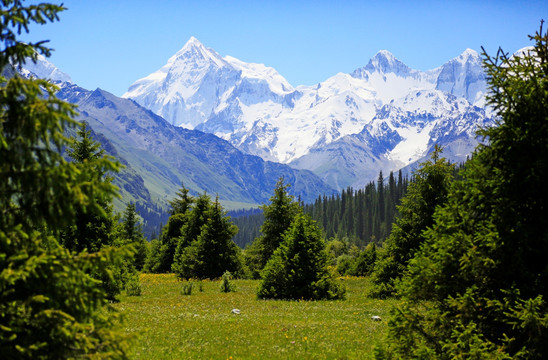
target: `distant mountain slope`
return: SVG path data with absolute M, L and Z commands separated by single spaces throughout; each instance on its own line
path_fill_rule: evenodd
M 292 192 L 306 201 L 312 201 L 318 194 L 329 193 L 334 191 L 310 171 L 295 170 L 286 165 L 264 161 L 259 157 L 245 154 L 238 150 L 227 142 L 213 135 L 194 130 L 190 130 L 170 125 L 162 118 L 131 100 L 119 98 L 103 90 L 88 91 L 72 84 L 64 83 L 58 96 L 77 105 L 80 113 L 79 119 L 87 121 L 96 132 L 105 136 L 117 150 L 118 154 L 144 179 L 144 183 L 154 201 L 164 204 L 172 199 L 182 182 L 195 193 L 206 191 L 212 195 L 219 194 L 221 200 L 248 205 L 264 203 L 269 198 L 278 178 L 282 176 L 293 185 Z
M 222 57 L 212 49 L 208 48 L 192 37 L 161 69 L 134 83 L 123 96 L 134 100 L 164 117 L 172 124 L 201 130 L 222 137 L 244 152 L 260 156 L 264 159 L 287 163 L 296 168 L 312 170 L 332 186 L 340 189 L 349 185 L 358 186 L 374 178 L 381 169 L 387 171 L 406 167 L 427 155 L 435 143 L 453 149 L 446 154 L 454 161 L 462 161 L 475 146 L 474 130 L 480 125 L 492 125 L 493 121 L 489 113 L 484 110 L 486 85 L 479 54 L 470 49 L 439 67 L 428 71 L 413 70 L 385 50 L 379 51 L 366 65 L 349 74 L 340 73 L 314 86 L 292 86 L 275 70 L 260 64 L 249 64 L 229 56 Z

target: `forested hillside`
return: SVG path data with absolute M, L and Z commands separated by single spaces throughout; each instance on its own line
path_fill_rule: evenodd
M 370 242 L 381 243 L 388 236 L 397 213 L 397 206 L 406 192 L 409 181 L 408 176 L 402 176 L 401 170 L 396 176 L 392 171 L 386 179 L 380 171 L 377 182 L 371 182 L 362 189 L 356 190 L 350 187 L 337 194 L 329 195 L 320 195 L 313 204 L 302 204 L 305 213 L 309 214 L 319 225 L 325 239 L 337 238 L 344 239 L 350 243 L 362 248 Z M 233 240 L 240 246 L 244 248 L 260 235 L 260 227 L 264 220 L 263 214 L 255 210 L 228 213 L 233 216 L 232 221 L 240 230 Z
M 392 224 L 397 213 L 396 207 L 406 192 L 409 181 L 407 177 L 403 177 L 400 171 L 396 177 L 391 171 L 387 180 L 380 171 L 377 182 L 370 182 L 365 188 L 357 190 L 350 187 L 336 195 L 318 197 L 315 203 L 304 206 L 305 212 L 310 214 L 321 226 L 325 238 L 347 238 L 352 243 L 359 247 L 363 247 L 370 242 L 380 243 L 387 237 L 391 230 Z

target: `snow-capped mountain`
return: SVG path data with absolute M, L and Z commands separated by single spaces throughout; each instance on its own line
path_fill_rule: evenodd
M 29 59 L 27 59 L 25 65 L 24 64 L 20 70 L 20 73 L 25 76 L 34 76 L 38 78 L 45 79 L 55 82 L 63 83 L 64 82 L 72 83 L 71 77 L 67 74 L 58 69 L 56 66 L 51 63 L 42 55 L 38 54 L 38 57 L 36 63 Z
M 196 38 L 192 37 L 183 48 L 168 60 L 167 64 L 157 71 L 131 85 L 127 93 L 122 97 L 134 99 L 142 105 L 163 117 L 174 125 L 192 129 L 229 108 L 237 97 L 242 106 L 248 106 L 260 102 L 267 102 L 272 99 L 276 99 L 294 90 L 289 83 L 273 69 L 257 64 L 248 64 L 231 57 L 223 58 L 214 51 L 205 47 Z M 231 126 L 227 130 L 223 124 L 219 124 L 216 133 L 232 132 Z
M 183 182 L 194 195 L 206 192 L 217 195 L 230 206 L 252 207 L 267 201 L 280 176 L 292 184 L 291 193 L 310 203 L 320 193 L 332 194 L 335 190 L 310 171 L 293 168 L 287 165 L 263 160 L 262 158 L 244 153 L 226 141 L 210 134 L 171 125 L 164 119 L 131 100 L 120 98 L 99 88 L 93 91 L 82 88 L 69 81 L 70 77 L 40 56 L 35 64 L 29 60 L 25 66 L 18 69 L 21 75 L 48 79 L 58 84 L 59 88 L 56 97 L 77 106 L 77 119 L 88 123 L 95 139 L 101 143 L 104 150 L 123 164 L 124 168 L 118 173 L 113 175 L 113 183 L 119 187 L 125 202 L 138 202 L 153 212 L 166 205 Z M 242 64 L 242 69 L 253 76 L 254 72 L 263 70 L 260 66 L 256 68 Z M 75 135 L 74 129 L 67 129 L 67 136 Z
M 486 88 L 485 78 L 478 53 L 470 49 L 436 69 L 425 71 L 411 69 L 386 50 L 379 51 L 363 68 L 357 69 L 350 74 L 340 73 L 314 86 L 293 87 L 274 69 L 264 65 L 246 63 L 229 56 L 222 57 L 213 50 L 205 47 L 194 37 L 159 70 L 135 82 L 124 96 L 132 99 L 167 119 L 172 124 L 212 133 L 228 141 L 244 152 L 260 156 L 264 159 L 288 163 L 295 167 L 312 170 L 336 187 L 359 185 L 369 179 L 366 174 L 369 170 L 375 177 L 379 170 L 397 170 L 423 158 L 437 142 L 451 149 L 449 156 L 456 161 L 462 161 L 475 146 L 474 132 L 478 125 L 488 125 L 492 121 L 484 109 Z M 336 151 L 337 144 L 343 146 Z M 460 145 L 452 145 L 456 140 Z

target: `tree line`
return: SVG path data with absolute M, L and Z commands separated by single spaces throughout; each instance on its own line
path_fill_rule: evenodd
M 373 242 L 380 245 L 391 231 L 392 224 L 397 215 L 397 206 L 402 198 L 406 193 L 409 180 L 407 176 L 403 176 L 400 170 L 396 177 L 392 171 L 386 180 L 380 170 L 377 181 L 372 181 L 362 189 L 356 190 L 350 187 L 336 194 L 318 196 L 314 203 L 308 204 L 301 203 L 305 213 L 310 215 L 318 224 L 322 232 L 323 239 L 345 239 L 349 244 L 364 248 L 368 243 Z M 238 234 L 234 237 L 234 241 L 243 248 L 252 243 L 254 239 L 260 235 L 260 228 L 264 221 L 264 217 L 261 211 L 256 209 L 251 209 L 246 211 L 230 212 L 233 222 L 239 229 Z
M 396 207 L 406 192 L 409 181 L 407 176 L 403 177 L 400 169 L 397 179 L 391 171 L 387 180 L 384 178 L 381 170 L 376 182 L 371 182 L 362 189 L 356 190 L 350 187 L 337 194 L 319 196 L 313 204 L 304 205 L 305 212 L 311 215 L 311 217 L 319 223 L 326 239 L 335 238 L 347 238 L 349 242 L 363 248 L 370 242 L 381 243 L 390 233 L 392 224 L 397 214 Z

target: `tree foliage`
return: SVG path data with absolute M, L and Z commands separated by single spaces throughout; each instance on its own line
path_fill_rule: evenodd
M 132 264 L 137 272 L 143 269 L 146 260 L 147 252 L 147 243 L 144 237 L 140 220 L 134 203 L 128 203 L 122 217 L 121 227 L 119 237 L 120 237 L 119 241 L 121 246 L 128 245 L 132 245 L 134 252 Z
M 368 183 L 364 188 L 355 190 L 351 187 L 342 190 L 340 194 L 319 196 L 313 204 L 304 205 L 304 211 L 317 221 L 323 233 L 326 238 L 346 238 L 353 244 L 363 249 L 370 242 L 382 243 L 390 233 L 392 224 L 397 214 L 396 207 L 407 190 L 408 180 L 400 171 L 396 177 L 391 171 L 386 181 L 380 172 L 377 181 Z
M 75 223 L 64 229 L 61 238 L 61 243 L 70 250 L 78 252 L 86 250 L 89 252 L 96 252 L 104 246 L 112 245 L 113 240 L 111 236 L 113 233 L 115 223 L 112 202 L 112 194 L 99 192 L 94 194 L 95 200 L 102 208 L 92 211 L 84 207 L 77 210 Z M 83 123 L 77 133 L 79 137 L 70 139 L 68 154 L 72 161 L 81 164 L 85 164 L 94 170 L 88 173 L 89 181 L 110 183 L 111 178 L 107 176 L 101 161 L 108 161 L 113 159 L 106 156 L 103 149 L 101 149 L 100 144 L 91 137 L 91 132 L 88 128 L 86 123 Z M 116 164 L 118 169 L 120 164 Z
M 360 248 L 364 248 L 370 242 L 382 243 L 390 233 L 392 224 L 397 214 L 396 208 L 407 189 L 409 179 L 400 172 L 396 175 L 391 172 L 387 180 L 380 183 L 376 181 L 368 183 L 365 187 L 357 190 L 349 187 L 336 194 L 318 196 L 314 203 L 303 205 L 304 212 L 308 214 L 316 221 L 326 239 L 347 239 L 350 245 L 354 245 Z M 265 221 L 263 213 L 253 210 L 242 210 L 232 213 L 234 223 L 239 227 L 239 232 L 233 241 L 243 248 L 253 243 L 254 239 L 258 238 L 260 234 L 260 228 Z M 258 243 L 254 243 L 248 251 L 248 255 L 258 251 Z M 381 220 L 381 213 L 384 213 L 384 220 Z
M 240 250 L 232 240 L 237 230 L 225 214 L 217 198 L 215 203 L 211 204 L 208 196 L 204 193 L 196 202 L 196 206 L 189 214 L 189 220 L 183 230 L 183 235 L 180 240 L 173 269 L 177 276 L 184 279 L 193 278 L 208 279 L 219 278 L 227 271 L 234 273 L 241 273 L 241 263 L 239 254 Z
M 270 204 L 261 206 L 265 218 L 260 230 L 262 235 L 256 239 L 246 251 L 246 263 L 250 271 L 253 278 L 258 278 L 260 273 L 274 252 L 282 242 L 282 237 L 285 232 L 290 226 L 297 214 L 301 213 L 302 209 L 297 201 L 295 201 L 293 196 L 288 193 L 289 184 L 285 184 L 282 176 L 278 181 L 274 190 L 274 194 L 270 199 Z
M 424 241 L 423 232 L 433 224 L 433 214 L 437 207 L 445 203 L 450 185 L 453 179 L 454 166 L 441 156 L 442 149 L 436 145 L 429 160 L 421 164 L 420 168 L 415 171 L 407 190 L 407 194 L 401 199 L 401 204 L 397 207 L 399 214 L 393 225 L 391 234 L 383 244 L 383 249 L 372 276 L 373 287 L 370 295 L 378 297 L 391 296 L 395 294 L 395 283 L 401 278 L 409 262 Z
M 262 278 L 257 293 L 259 298 L 294 299 L 316 300 L 321 299 L 339 299 L 344 298 L 345 290 L 341 285 L 337 283 L 333 273 L 328 268 L 328 257 L 321 234 L 317 226 L 309 216 L 299 213 L 295 218 L 290 227 L 283 237 L 283 241 L 268 262 L 262 273 Z
M 489 142 L 479 146 L 472 160 L 467 163 L 463 180 L 456 182 L 450 193 L 447 204 L 436 212 L 434 225 L 426 234 L 425 244 L 409 264 L 409 275 L 404 278 L 401 289 L 405 302 L 395 313 L 389 327 L 389 347 L 380 355 L 391 355 L 398 358 L 512 358 L 543 359 L 548 357 L 548 305 L 546 301 L 548 294 L 548 229 L 546 221 L 548 204 L 548 191 L 544 183 L 548 173 L 548 34 L 541 29 L 533 38 L 535 47 L 521 55 L 510 57 L 500 50 L 494 58 L 484 53 L 484 64 L 488 75 L 489 91 L 488 101 L 498 116 L 498 126 L 481 130 L 480 134 Z
M 156 273 L 164 273 L 171 272 L 177 258 L 180 257 L 180 253 L 176 255 L 177 250 L 183 234 L 183 228 L 188 223 L 190 210 L 197 199 L 189 195 L 189 191 L 183 184 L 181 188 L 177 193 L 177 197 L 170 201 L 171 209 L 171 215 L 168 219 L 166 226 L 162 230 L 160 239 L 152 243 L 147 258 L 145 266 L 145 271 Z M 182 246 L 180 251 L 189 244 L 189 242 Z M 204 205 L 197 204 L 198 209 Z M 209 204 L 209 198 L 205 200 Z
M 11 79 L 0 78 L 0 198 L 0 352 L 3 358 L 69 358 L 92 356 L 97 357 L 124 358 L 127 345 L 120 333 L 112 330 L 117 316 L 103 307 L 106 303 L 105 292 L 89 274 L 101 269 L 115 258 L 113 250 L 106 250 L 96 253 L 72 253 L 59 245 L 59 233 L 67 227 L 74 225 L 78 212 L 104 213 L 103 205 L 97 201 L 97 195 L 108 197 L 115 193 L 115 186 L 92 175 L 98 169 L 105 171 L 116 170 L 117 164 L 105 158 L 95 159 L 87 163 L 67 162 L 60 154 L 69 143 L 64 134 L 65 127 L 78 125 L 71 119 L 75 114 L 74 107 L 55 98 L 56 87 L 44 80 L 24 79 L 15 74 Z M 2 1 L 0 12 L 0 67 L 19 66 L 28 58 L 36 62 L 38 52 L 47 56 L 51 51 L 43 43 L 23 43 L 16 39 L 23 32 L 27 32 L 32 23 L 42 24 L 57 20 L 62 6 L 47 4 L 23 6 L 22 1 Z

